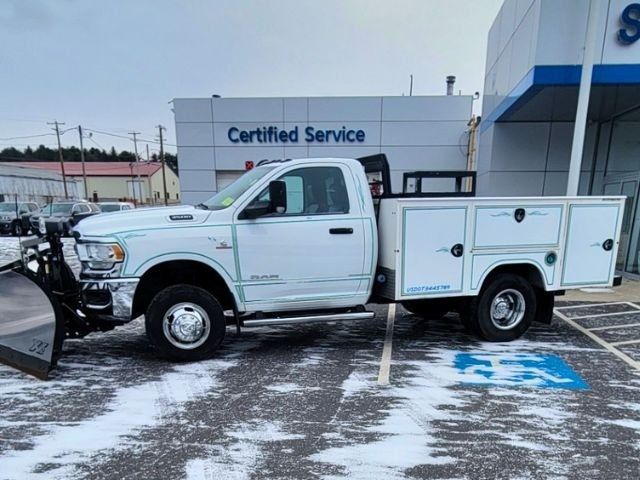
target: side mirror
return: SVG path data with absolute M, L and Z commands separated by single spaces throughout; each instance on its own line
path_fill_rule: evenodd
M 238 218 L 241 219 L 253 219 L 272 213 L 277 213 L 281 214 L 286 212 L 287 203 L 286 194 L 286 185 L 285 181 L 276 180 L 269 182 L 269 196 L 270 200 L 266 201 L 255 201 L 248 205 L 240 214 Z
M 286 183 L 281 180 L 274 180 L 269 183 L 269 191 L 271 212 L 281 214 L 285 213 L 287 209 L 287 202 Z
M 254 201 L 245 208 L 241 213 L 238 218 L 241 219 L 254 219 L 270 213 L 270 201 Z

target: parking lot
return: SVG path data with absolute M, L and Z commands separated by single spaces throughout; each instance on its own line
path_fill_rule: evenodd
M 194 364 L 170 364 L 153 357 L 140 319 L 115 331 L 66 342 L 63 356 L 50 381 L 42 382 L 0 366 L 0 478 L 178 478 L 201 479 L 290 478 L 365 478 L 639 478 L 640 470 L 640 286 L 626 289 L 639 295 L 620 301 L 559 300 L 553 325 L 536 325 L 521 340 L 503 344 L 481 342 L 466 333 L 455 316 L 427 322 L 399 308 L 375 305 L 376 319 L 357 322 L 247 329 L 239 336 L 229 328 L 224 346 L 215 359 Z M 0 237 L 0 262 L 16 258 L 18 241 Z

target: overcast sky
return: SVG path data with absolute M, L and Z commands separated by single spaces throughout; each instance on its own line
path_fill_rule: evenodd
M 78 125 L 123 136 L 132 129 L 141 132 L 144 139 L 156 139 L 155 124 L 165 124 L 169 143 L 175 143 L 173 115 L 169 101 L 177 97 L 207 97 L 215 93 L 227 97 L 286 96 L 398 95 L 409 94 L 409 73 L 414 75 L 413 95 L 436 95 L 445 93 L 445 75 L 457 75 L 456 90 L 468 94 L 482 90 L 487 34 L 503 0 L 276 0 L 272 1 L 106 0 L 3 0 L 0 15 L 0 146 L 55 145 L 55 136 L 10 140 L 6 138 L 48 132 L 47 121 L 58 120 L 68 128 Z M 133 149 L 130 141 L 96 133 L 85 145 Z M 77 131 L 69 131 L 62 136 L 63 145 L 78 145 Z

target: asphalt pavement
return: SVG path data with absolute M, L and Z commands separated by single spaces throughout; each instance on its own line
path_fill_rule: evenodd
M 399 308 L 390 318 L 387 306 L 370 306 L 378 315 L 369 321 L 247 329 L 239 336 L 231 328 L 217 358 L 193 364 L 169 364 L 153 356 L 140 319 L 113 331 L 66 342 L 63 356 L 50 381 L 43 382 L 0 366 L 0 479 L 43 478 L 87 479 L 170 478 L 208 479 L 469 478 L 640 478 L 640 371 L 633 362 L 640 362 L 640 342 L 613 346 L 631 360 L 631 364 L 584 332 L 589 331 L 611 345 L 640 337 L 640 325 L 618 334 L 611 326 L 640 324 L 640 308 L 630 299 L 628 305 L 612 302 L 594 307 L 583 302 L 561 303 L 552 326 L 536 325 L 520 340 L 502 344 L 483 343 L 466 333 L 455 316 L 427 322 Z M 16 252 L 13 238 L 0 238 L 0 262 Z

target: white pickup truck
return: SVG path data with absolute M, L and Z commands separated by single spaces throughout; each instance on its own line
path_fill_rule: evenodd
M 99 215 L 87 219 L 75 228 L 76 250 L 82 265 L 79 303 L 64 310 L 77 312 L 75 320 L 67 318 L 67 337 L 110 328 L 144 315 L 149 338 L 161 356 L 179 361 L 209 358 L 224 339 L 227 324 L 241 327 L 372 318 L 365 304 L 398 302 L 417 315 L 435 318 L 456 310 L 467 327 L 488 341 L 509 341 L 522 335 L 534 321 L 551 322 L 554 295 L 575 287 L 612 286 L 624 207 L 624 197 L 557 197 L 483 198 L 390 193 L 389 169 L 384 154 L 359 160 L 326 158 L 264 162 L 200 205 L 145 209 Z

